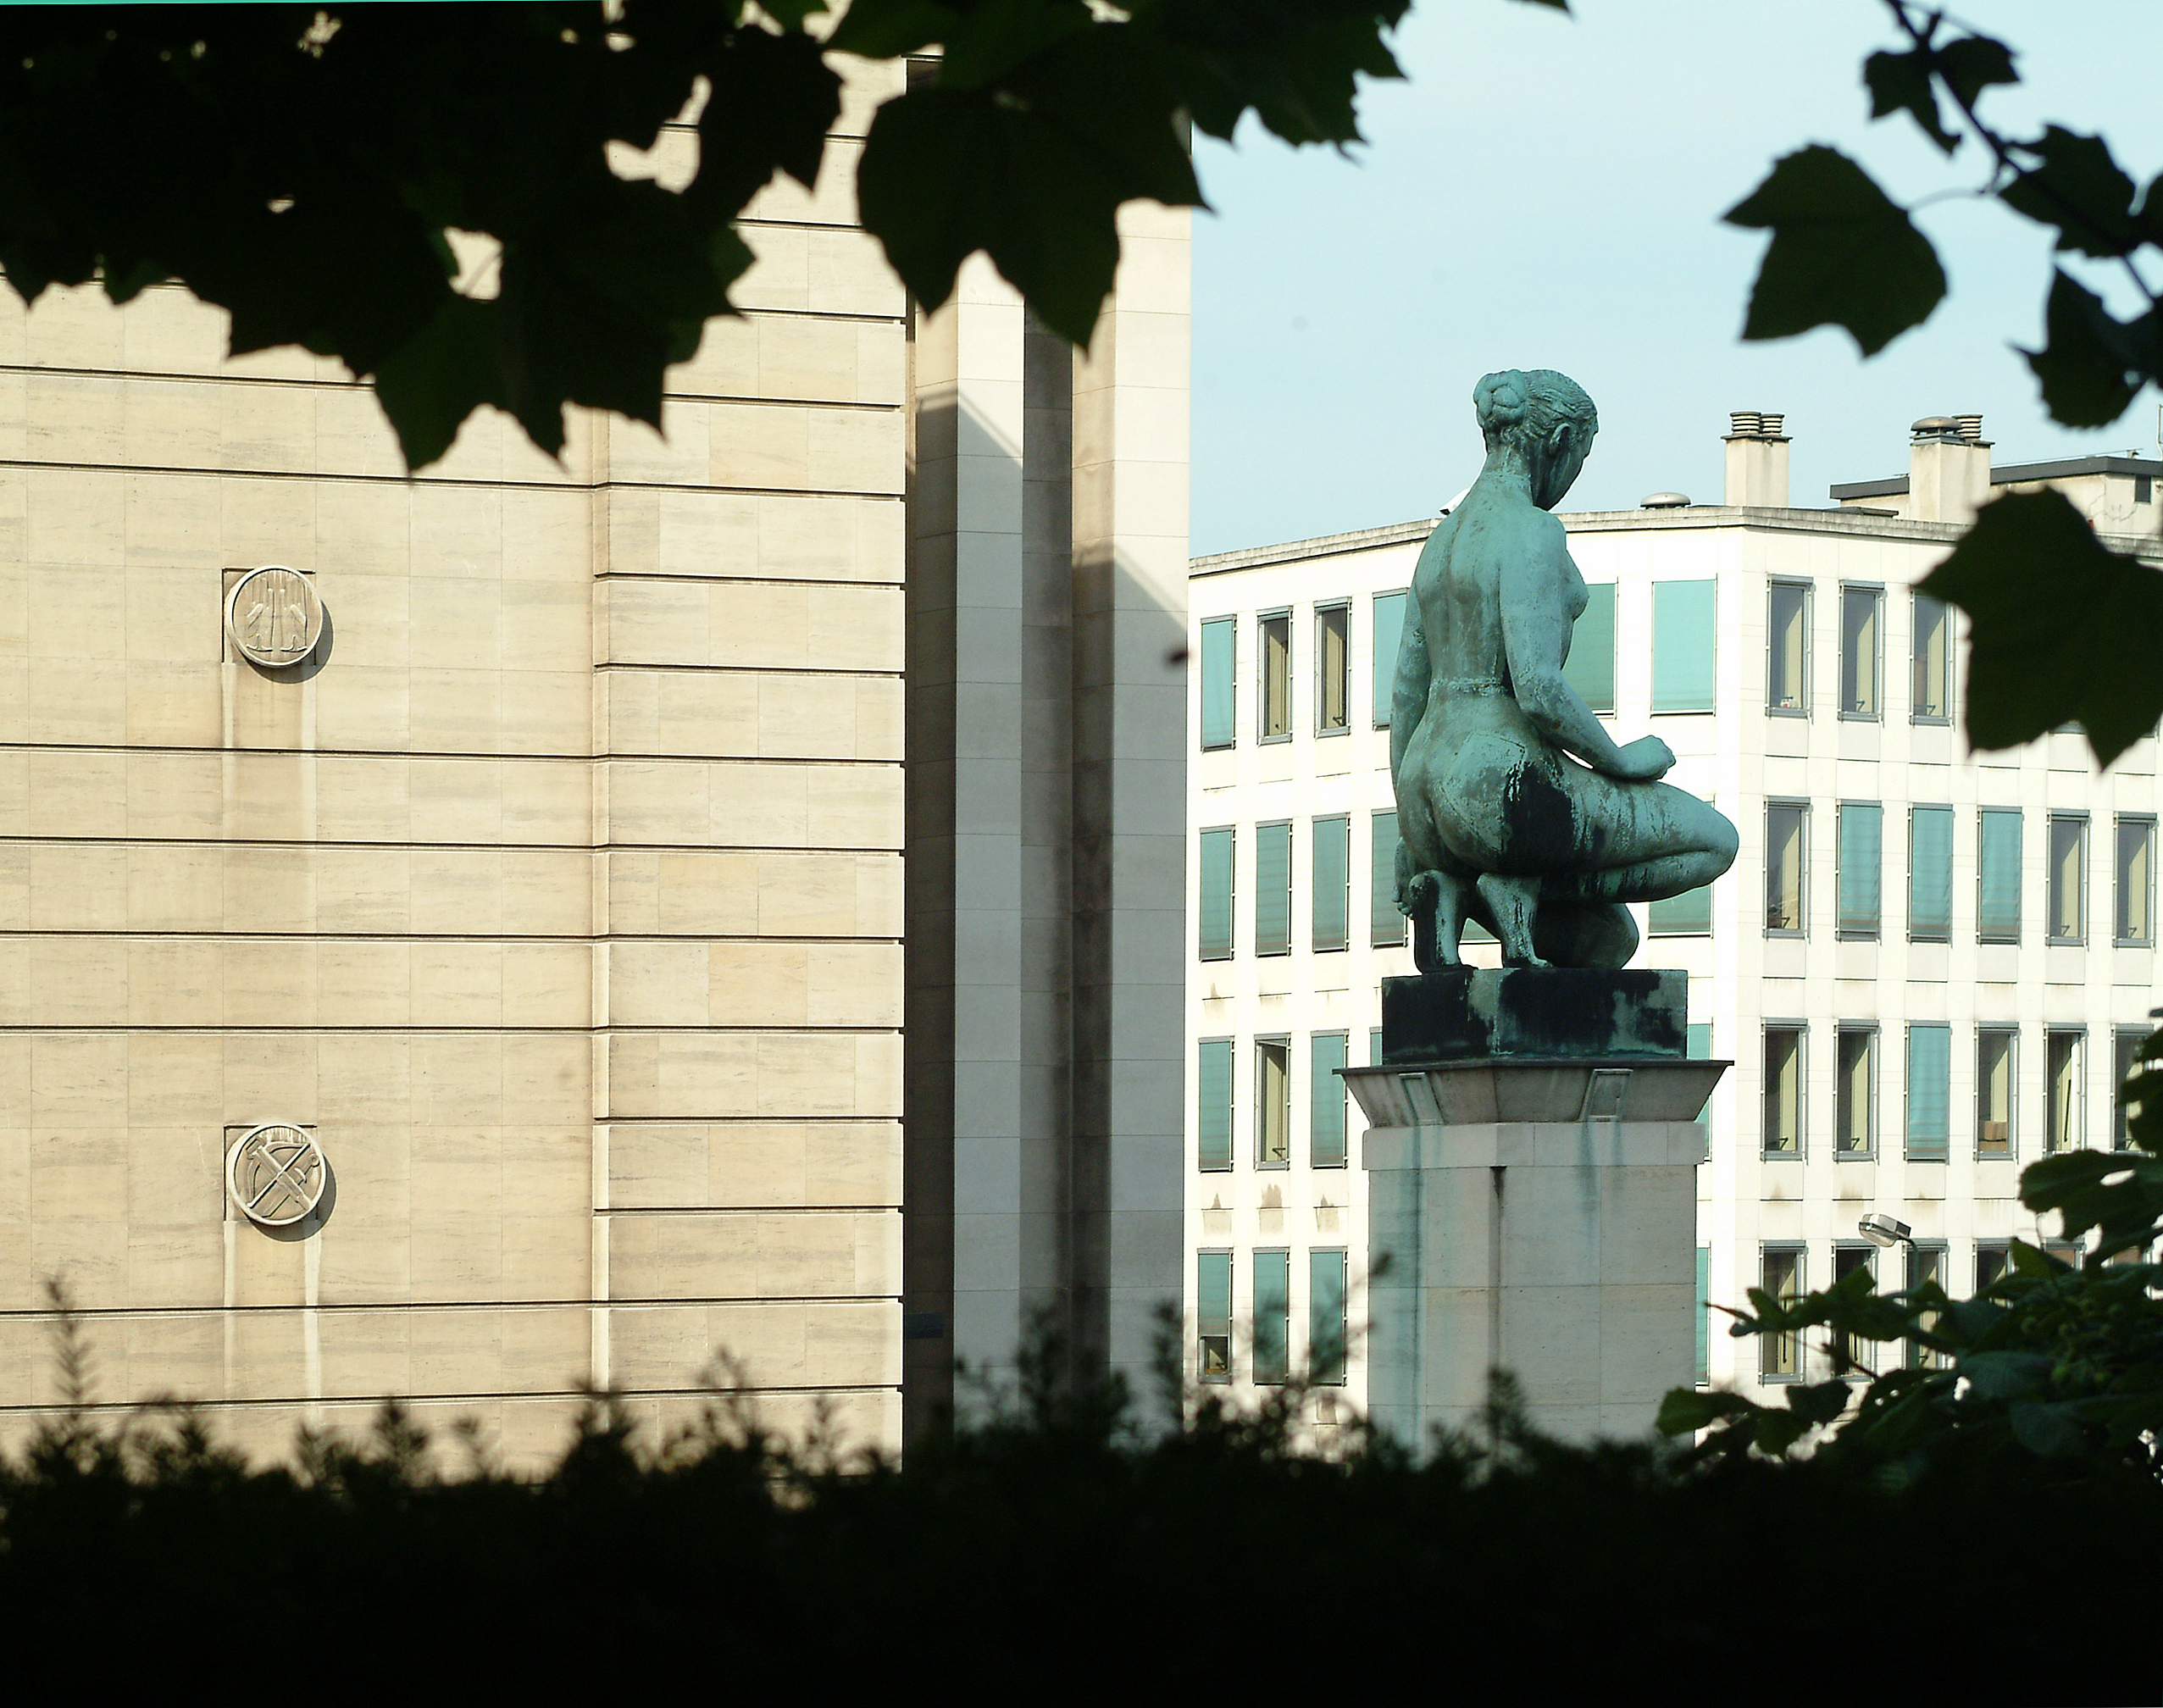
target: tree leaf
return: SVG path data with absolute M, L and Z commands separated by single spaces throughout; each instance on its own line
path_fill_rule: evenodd
M 2163 574 L 2105 546 L 2062 493 L 2048 491 L 2007 495 L 1985 506 L 1955 548 L 1917 586 L 1923 592 L 1961 607 L 1972 618 L 1965 728 L 1972 745 L 1986 751 L 2024 744 L 2072 719 L 2080 721 L 2099 765 L 2107 766 L 2163 718 L 2163 672 L 2156 668 L 2155 638 L 2163 633 Z
M 2042 1390 L 2049 1380 L 2054 1361 L 2046 1354 L 2021 1351 L 2004 1350 L 1974 1353 L 1958 1361 L 1956 1373 L 1968 1384 L 1968 1396 L 1981 1400 L 2016 1399 Z
M 2060 270 L 2057 272 L 2045 306 L 2046 348 L 2022 352 L 2040 383 L 2045 404 L 2055 419 L 2071 426 L 2102 426 L 2119 419 L 2144 384 L 2159 378 L 2159 365 L 2163 365 L 2163 323 L 2154 308 L 2131 323 L 2118 322 L 2105 308 L 2100 298 Z
M 1876 353 L 1900 333 L 1924 321 L 1945 294 L 1945 276 L 1930 243 L 1858 164 L 1833 148 L 1813 144 L 1779 159 L 1763 184 L 1724 216 L 1728 223 L 1772 232 L 1752 294 L 1742 336 L 1754 341 L 1794 336 L 1827 324 L 1846 329 L 1866 357 Z
M 2145 236 L 2132 211 L 2137 186 L 2116 162 L 2101 136 L 2078 135 L 2051 124 L 2038 141 L 2021 146 L 2038 162 L 1999 190 L 1999 199 L 2027 218 L 2059 229 L 2055 247 L 2102 258 L 2129 254 Z
M 1670 1435 L 1693 1434 L 1732 1417 L 1745 1416 L 1761 1408 L 1745 1397 L 1726 1390 L 1670 1389 L 1663 1398 L 1654 1424 L 1658 1432 Z
M 376 393 L 399 438 L 402 452 L 409 470 L 427 467 L 448 452 L 466 418 L 483 404 L 507 408 L 496 342 L 496 304 L 452 294 L 419 334 L 380 365 L 374 376 Z
M 1969 36 L 1956 38 L 1936 50 L 1937 71 L 1957 100 L 1971 108 L 1986 87 L 1994 85 L 2016 85 L 2020 80 L 2014 64 L 2015 56 L 2004 42 L 1987 36 Z
M 2083 1451 L 2088 1445 L 2087 1432 L 2082 1422 L 2079 1404 L 2072 1401 L 2049 1402 L 2016 1400 L 2010 1406 L 2009 1419 L 2016 1440 L 2039 1456 L 2053 1458 L 2073 1456 Z
M 1359 76 L 1394 79 L 1403 75 L 1383 36 L 1405 15 L 1409 0 L 1259 0 L 1259 3 L 1228 5 L 1222 0 L 1144 0 L 1134 14 L 1157 58 L 1161 71 L 1199 130 L 1228 140 L 1250 109 L 1273 134 L 1289 142 L 1347 144 L 1360 139 L 1355 103 Z
M 1864 64 L 1864 80 L 1872 97 L 1872 117 L 1873 120 L 1902 111 L 1908 112 L 1923 131 L 1947 156 L 1954 153 L 1961 139 L 1944 126 L 1935 87 L 1936 56 L 1927 45 L 1900 52 L 1882 51 L 1871 54 Z

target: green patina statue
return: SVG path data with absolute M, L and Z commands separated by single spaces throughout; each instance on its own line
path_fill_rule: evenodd
M 1591 399 L 1559 372 L 1514 369 L 1483 377 L 1473 396 L 1488 456 L 1477 481 L 1426 541 L 1415 572 L 1394 682 L 1391 764 L 1399 813 L 1398 904 L 1412 921 L 1416 961 L 1423 973 L 1459 962 L 1458 940 L 1468 918 L 1493 931 L 1509 965 L 1621 968 L 1637 947 L 1637 929 L 1624 903 L 1670 897 L 1708 883 L 1728 868 L 1739 848 L 1734 825 L 1703 800 L 1659 780 L 1675 762 L 1667 744 L 1650 735 L 1618 747 L 1562 674 L 1572 630 L 1588 596 L 1552 507 L 1566 496 L 1589 452 L 1598 424 Z

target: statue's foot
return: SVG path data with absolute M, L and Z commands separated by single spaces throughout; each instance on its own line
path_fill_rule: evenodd
M 1550 964 L 1537 954 L 1534 942 L 1534 928 L 1539 898 L 1540 883 L 1537 878 L 1484 873 L 1478 879 L 1478 893 L 1493 917 L 1506 965 L 1512 967 L 1544 967 Z
M 1414 875 L 1405 886 L 1408 913 L 1411 921 L 1415 967 L 1423 973 L 1462 964 L 1460 946 L 1467 887 L 1462 881 L 1441 872 L 1429 871 Z

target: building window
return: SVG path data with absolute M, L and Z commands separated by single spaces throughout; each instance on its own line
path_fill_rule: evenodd
M 1367 1066 L 1383 1066 L 1384 1056 L 1383 1032 L 1381 1027 L 1369 1029 L 1368 1038 L 1368 1061 Z
M 1923 1286 L 1933 1286 L 1946 1293 L 1950 1253 L 1943 1245 L 1910 1244 L 1905 1250 L 1905 1287 L 1911 1292 Z M 1909 1340 L 1906 1357 L 1911 1366 L 1930 1371 L 1947 1367 L 1949 1361 L 1945 1352 Z M 1926 1331 L 1935 1330 L 1939 1313 L 1930 1311 L 1922 1314 L 1919 1325 Z
M 1805 715 L 1808 704 L 1809 622 L 1810 588 L 1808 583 L 1772 582 L 1769 592 L 1769 637 L 1766 705 L 1769 711 Z
M 1317 677 L 1317 729 L 1323 734 L 1345 732 L 1349 728 L 1349 653 L 1350 606 L 1343 603 L 1317 607 L 1315 632 Z
M 1203 1383 L 1223 1384 L 1231 1381 L 1232 1254 L 1229 1250 L 1201 1250 L 1197 1253 L 1197 1284 L 1198 1378 Z
M 1348 1065 L 1348 1036 L 1345 1033 L 1314 1034 L 1311 1039 L 1310 1082 L 1310 1166 L 1319 1168 L 1342 1168 L 1347 1167 L 1347 1087 L 1338 1071 Z
M 1843 717 L 1874 719 L 1880 716 L 1880 636 L 1883 592 L 1880 589 L 1844 586 L 1841 592 L 1840 713 Z
M 2014 1124 L 2016 1031 L 2013 1029 L 1984 1028 L 1977 1032 L 1976 1152 L 1980 1158 L 2005 1158 L 2014 1155 L 2015 1128 Z
M 1765 1034 L 1762 1151 L 1766 1156 L 1800 1157 L 1803 1153 L 1803 1028 L 1790 1026 L 1767 1026 Z
M 1613 584 L 1591 584 L 1586 587 L 1587 604 L 1573 625 L 1563 672 L 1566 681 L 1576 690 L 1589 709 L 1597 713 L 1611 713 L 1615 708 L 1615 587 Z
M 1917 723 L 1945 724 L 1951 719 L 1951 624 L 1949 607 L 1941 601 L 1919 593 L 1914 596 L 1912 718 Z
M 2083 1120 L 2082 1090 L 2084 1032 L 2071 1029 L 2046 1030 L 2045 1081 L 2046 1088 L 2044 1149 L 2052 1153 L 2071 1150 L 2078 1145 Z
M 1392 719 L 1395 681 L 1408 595 L 1404 591 L 1376 594 L 1373 601 L 1373 723 L 1376 728 L 1389 728 Z
M 1882 907 L 1882 807 L 1876 803 L 1848 802 L 1838 807 L 1836 874 L 1837 934 L 1844 938 L 1875 940 L 1879 934 Z
M 1234 1166 L 1233 1123 L 1233 1042 L 1228 1039 L 1200 1040 L 1197 1049 L 1197 1166 L 1201 1172 L 1228 1172 Z
M 1807 807 L 1799 802 L 1770 802 L 1766 807 L 1766 928 L 1768 933 L 1802 934 L 1805 915 Z
M 1648 934 L 1653 936 L 1707 936 L 1712 933 L 1712 889 L 1707 884 L 1673 896 L 1654 900 L 1648 907 Z
M 1284 1250 L 1256 1250 L 1252 1255 L 1253 1306 L 1252 1379 L 1259 1385 L 1282 1385 L 1289 1378 L 1289 1252 Z
M 1350 818 L 1332 815 L 1312 820 L 1311 848 L 1311 935 L 1312 949 L 1318 951 L 1343 951 L 1349 946 L 1349 912 Z
M 1800 1298 L 1804 1290 L 1804 1250 L 1795 1246 L 1766 1246 L 1761 1250 L 1761 1288 L 1776 1301 L 1789 1306 Z M 1760 1336 L 1761 1376 L 1766 1379 L 1790 1378 L 1800 1374 L 1800 1334 L 1793 1331 Z
M 1291 855 L 1292 826 L 1289 822 L 1282 821 L 1256 825 L 1255 907 L 1255 953 L 1259 956 L 1289 954 L 1291 942 Z
M 1942 1023 L 1915 1023 L 1907 1028 L 1905 1155 L 1911 1161 L 1947 1161 L 1949 1150 L 1949 1085 L 1951 1029 Z
M 2152 947 L 2154 944 L 2154 860 L 2156 821 L 2144 818 L 2120 818 L 2116 824 L 2115 897 L 2114 942 L 2123 946 Z
M 1203 829 L 1200 834 L 1199 878 L 1200 884 L 1199 929 L 1199 956 L 1204 961 L 1229 959 L 1234 953 L 1234 866 L 1236 833 L 1231 828 Z
M 1876 1029 L 1844 1025 L 1838 1029 L 1835 1098 L 1835 1156 L 1866 1158 L 1874 1153 L 1877 1079 Z
M 1395 905 L 1395 875 L 1399 841 L 1397 812 L 1391 810 L 1373 812 L 1371 818 L 1371 843 L 1370 942 L 1373 946 L 1399 946 L 1406 941 L 1407 921 Z
M 1236 741 L 1236 618 L 1223 618 L 1205 620 L 1201 625 L 1201 745 L 1204 750 L 1233 747 Z
M 1291 729 L 1290 613 L 1282 611 L 1262 615 L 1258 620 L 1260 653 L 1258 713 L 1260 739 L 1266 741 L 1289 740 Z
M 1340 1385 L 1345 1383 L 1348 1337 L 1348 1296 L 1347 1253 L 1342 1249 L 1310 1250 L 1308 1351 L 1308 1378 L 1315 1385 Z
M 1703 580 L 1656 582 L 1653 589 L 1653 688 L 1651 709 L 1656 713 L 1711 712 L 1714 708 L 1716 582 Z
M 2055 944 L 2079 944 L 2085 941 L 2086 909 L 2085 884 L 2088 822 L 2087 815 L 2051 814 L 2048 822 L 2049 855 L 2046 919 L 2046 941 Z
M 2131 1110 L 2124 1091 L 2127 1082 L 2139 1068 L 2139 1050 L 2149 1034 L 2147 1029 L 2137 1028 L 2118 1028 L 2113 1033 L 2113 1059 L 2114 1149 L 2123 1151 L 2131 1148 L 2128 1119 Z
M 1694 1382 L 1700 1386 L 1710 1382 L 1710 1269 L 1711 1249 L 1700 1245 L 1696 1250 L 1696 1295 Z
M 2021 812 L 2016 809 L 1983 808 L 1978 817 L 1978 940 L 1986 943 L 2016 943 L 2020 936 L 2020 901 Z
M 1954 811 L 1950 807 L 1918 806 L 1911 809 L 1909 848 L 1908 935 L 1914 941 L 1949 942 L 1951 932 Z
M 1974 1295 L 1981 1296 L 2009 1273 L 2010 1267 L 2010 1247 L 2005 1244 L 1977 1242 L 1974 1250 Z
M 1281 1168 L 1289 1167 L 1289 1039 L 1256 1040 L 1256 1088 L 1255 1140 L 1256 1167 L 1262 1168 Z
M 1871 1288 L 1875 1290 L 1875 1247 L 1869 1245 L 1837 1245 L 1833 1250 L 1833 1284 L 1835 1287 L 1859 1272 L 1868 1277 Z M 1834 1374 L 1847 1375 L 1871 1350 L 1866 1344 L 1858 1344 L 1845 1330 L 1835 1329 L 1831 1340 Z

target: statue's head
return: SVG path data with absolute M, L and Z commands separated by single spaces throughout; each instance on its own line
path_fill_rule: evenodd
M 1556 371 L 1511 369 L 1484 374 L 1474 392 L 1476 415 L 1489 452 L 1508 446 L 1521 454 L 1532 477 L 1534 502 L 1550 509 L 1565 496 L 1581 469 L 1597 430 L 1597 416 L 1592 400 L 1573 380 Z

